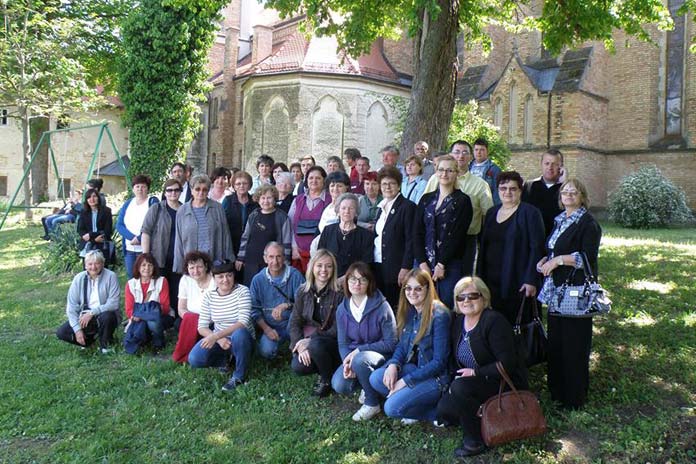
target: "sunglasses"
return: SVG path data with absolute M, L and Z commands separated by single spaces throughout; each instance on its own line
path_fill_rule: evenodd
M 471 301 L 475 301 L 481 298 L 481 293 L 477 292 L 474 292 L 470 293 L 461 293 L 456 296 L 456 301 L 459 302 L 463 302 L 467 300 Z
M 179 189 L 168 189 L 170 188 L 166 189 L 165 188 L 165 192 L 170 193 L 179 193 L 183 190 Z

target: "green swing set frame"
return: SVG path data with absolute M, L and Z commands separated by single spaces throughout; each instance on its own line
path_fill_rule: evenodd
M 85 181 L 85 183 L 89 180 L 94 169 L 101 147 L 104 136 L 106 134 L 113 150 L 120 165 L 123 170 L 128 188 L 132 188 L 130 176 L 119 151 L 106 121 L 97 123 L 68 128 L 52 130 L 43 132 L 34 150 L 29 163 L 24 170 L 23 175 L 7 207 L 0 223 L 0 231 L 4 224 L 28 175 L 38 153 L 44 143 L 48 143 L 48 151 L 55 175 L 59 181 L 57 195 L 65 200 L 66 196 L 63 179 L 60 176 L 57 162 L 51 141 L 51 136 L 56 133 L 77 131 L 99 127 L 99 132 Z

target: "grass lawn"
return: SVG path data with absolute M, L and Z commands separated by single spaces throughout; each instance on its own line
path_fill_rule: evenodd
M 350 417 L 358 407 L 357 398 L 315 399 L 309 395 L 314 378 L 293 376 L 288 366 L 289 356 L 270 364 L 254 359 L 248 384 L 228 396 L 219 389 L 226 379 L 215 370 L 196 370 L 150 355 L 126 356 L 119 347 L 116 354 L 105 356 L 63 344 L 54 337 L 55 328 L 65 320 L 64 303 L 71 276 L 43 276 L 40 253 L 45 244 L 40 227 L 9 224 L 0 233 L 0 462 L 83 463 L 215 463 L 219 462 L 320 463 L 450 463 L 461 434 L 457 429 L 436 429 L 426 424 L 407 427 L 383 416 L 364 424 L 354 424 Z M 540 391 L 550 430 L 547 436 L 498 448 L 467 462 L 554 462 L 696 463 L 696 236 L 693 229 L 642 232 L 606 226 L 600 256 L 600 277 L 604 286 L 612 291 L 614 310 L 608 317 L 596 320 L 591 372 L 591 402 L 580 412 L 564 412 L 554 408 L 545 389 L 545 369 L 539 365 L 532 370 L 532 387 Z

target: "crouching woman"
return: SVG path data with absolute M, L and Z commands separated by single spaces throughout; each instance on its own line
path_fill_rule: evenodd
M 450 311 L 438 300 L 433 281 L 429 273 L 419 268 L 410 271 L 405 277 L 405 284 L 401 290 L 397 315 L 397 332 L 400 338 L 394 354 L 383 367 L 374 371 L 370 377 L 370 383 L 386 400 L 384 404 L 384 411 L 387 416 L 402 419 L 403 424 L 410 424 L 420 420 L 434 421 L 437 403 L 448 382 L 447 365 L 450 348 L 449 343 Z

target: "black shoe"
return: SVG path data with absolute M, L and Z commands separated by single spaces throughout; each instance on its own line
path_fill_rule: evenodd
M 240 380 L 234 377 L 231 377 L 228 382 L 224 385 L 222 387 L 222 391 L 227 392 L 231 392 L 235 390 L 238 386 L 243 384 L 243 381 Z
M 322 398 L 329 396 L 332 392 L 332 388 L 329 382 L 324 381 L 323 379 L 319 379 L 315 385 L 312 394 L 317 397 Z
M 48 241 L 50 240 L 50 237 L 48 235 L 44 235 L 42 238 L 43 240 Z
M 459 458 L 464 457 L 474 456 L 483 453 L 487 449 L 484 443 L 478 440 L 471 437 L 465 437 L 463 441 L 461 446 L 454 451 L 455 456 Z

